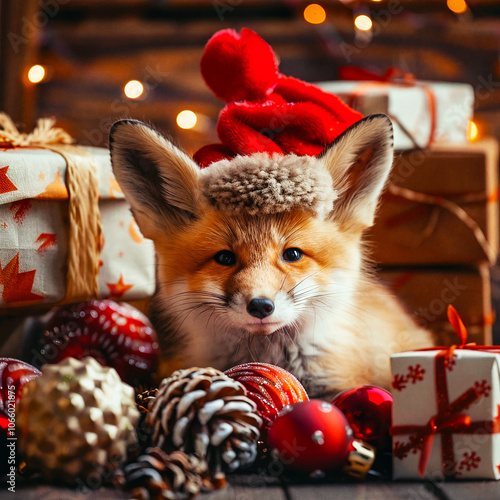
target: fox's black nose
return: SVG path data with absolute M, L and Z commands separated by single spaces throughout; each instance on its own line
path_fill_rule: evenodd
M 250 315 L 260 319 L 262 319 L 272 314 L 274 310 L 274 303 L 270 299 L 264 298 L 255 298 L 250 301 L 247 306 L 247 311 Z

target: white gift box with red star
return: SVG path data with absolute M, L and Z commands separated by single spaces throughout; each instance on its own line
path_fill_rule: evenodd
M 68 216 L 68 190 L 66 184 L 67 161 L 59 153 L 39 148 L 15 148 L 0 148 L 0 309 L 47 304 L 56 304 L 63 300 L 71 302 L 71 297 L 66 297 L 66 266 L 68 254 L 69 221 Z M 98 298 L 110 298 L 118 300 L 134 300 L 147 298 L 154 292 L 155 282 L 154 250 L 152 242 L 142 236 L 112 172 L 108 150 L 100 148 L 85 148 L 97 165 L 100 216 L 102 225 L 102 236 L 98 278 L 99 288 Z
M 393 436 L 393 479 L 417 479 L 425 477 L 435 480 L 451 477 L 458 479 L 500 479 L 500 349 L 462 345 L 396 354 L 391 357 L 393 406 L 393 418 L 391 432 Z

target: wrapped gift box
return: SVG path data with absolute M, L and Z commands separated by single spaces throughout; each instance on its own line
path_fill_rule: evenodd
M 393 407 L 392 427 L 393 443 L 393 479 L 417 479 L 424 475 L 434 480 L 450 477 L 461 479 L 500 479 L 500 351 L 484 351 L 458 348 L 453 350 L 443 349 L 407 352 L 391 356 Z
M 395 148 L 399 150 L 407 150 L 439 143 L 467 143 L 469 123 L 473 116 L 474 100 L 474 91 L 472 86 L 467 84 L 423 81 L 394 83 L 370 81 L 332 81 L 318 83 L 323 90 L 335 94 L 349 105 L 366 116 L 377 113 L 387 114 L 393 119 Z
M 491 301 L 490 273 L 488 267 L 485 263 L 477 268 L 428 268 L 382 269 L 379 274 L 382 282 L 397 296 L 419 324 L 435 332 L 439 345 L 450 345 L 455 342 L 456 336 L 447 319 L 447 307 L 450 303 L 459 311 L 469 333 L 469 341 L 489 345 L 492 340 L 492 325 L 495 319 Z
M 98 297 L 120 300 L 135 300 L 149 297 L 155 289 L 155 271 L 153 243 L 143 238 L 130 212 L 130 207 L 126 201 L 112 173 L 108 149 L 85 148 L 84 154 L 85 162 L 89 158 L 97 167 L 99 207 L 102 230 L 94 239 L 99 238 L 100 244 L 96 245 L 92 238 L 80 239 L 79 244 L 69 249 L 70 239 L 67 162 L 61 154 L 47 149 L 23 148 L 0 148 L 0 310 L 22 306 L 47 305 L 84 299 L 89 297 L 72 296 L 72 291 L 67 289 L 69 252 L 77 253 L 89 246 L 102 247 L 97 263 L 98 273 Z M 77 207 L 86 196 L 75 196 Z M 81 225 L 91 224 L 84 219 Z
M 376 262 L 385 265 L 437 265 L 476 264 L 484 261 L 495 262 L 498 252 L 498 142 L 492 138 L 474 144 L 444 148 L 436 147 L 431 150 L 407 152 L 396 157 L 388 188 L 382 198 L 375 224 L 368 234 L 368 239 L 373 242 L 373 257 Z

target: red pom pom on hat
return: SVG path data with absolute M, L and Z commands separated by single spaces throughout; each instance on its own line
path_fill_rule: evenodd
M 271 94 L 278 80 L 278 68 L 273 50 L 258 34 L 247 28 L 243 28 L 240 35 L 232 29 L 228 29 L 217 32 L 207 43 L 200 63 L 201 73 L 206 83 L 216 96 L 227 102 L 248 100 L 249 101 L 259 101 L 266 100 L 269 94 Z
M 270 47 L 258 34 L 244 27 L 240 36 L 234 30 L 223 30 L 215 34 L 208 42 L 201 60 L 201 72 L 207 84 L 216 95 L 227 102 L 220 114 L 217 126 L 217 132 L 223 144 L 204 146 L 193 156 L 202 168 L 221 159 L 260 152 L 314 156 L 320 154 L 326 146 L 353 124 L 363 118 L 362 114 L 347 106 L 336 96 L 326 93 L 318 87 L 295 78 L 279 74 L 274 53 Z

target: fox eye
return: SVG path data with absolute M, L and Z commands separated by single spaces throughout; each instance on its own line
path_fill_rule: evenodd
M 285 250 L 284 251 L 282 255 L 283 259 L 284 260 L 288 262 L 295 262 L 301 259 L 303 255 L 303 253 L 300 249 L 296 248 L 289 248 Z
M 230 251 L 226 250 L 221 250 L 214 256 L 214 260 L 219 264 L 225 266 L 231 266 L 235 264 L 236 262 L 236 257 L 234 253 Z

